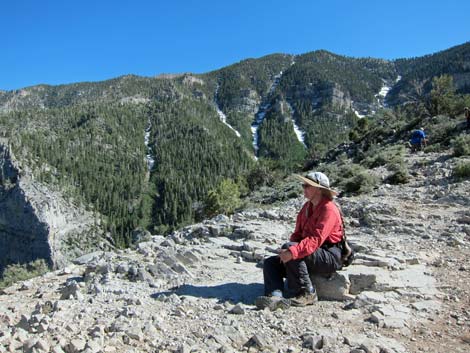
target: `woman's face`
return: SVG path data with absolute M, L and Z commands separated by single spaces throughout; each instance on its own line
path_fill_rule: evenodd
M 311 200 L 320 193 L 320 189 L 307 184 L 303 184 L 304 197 L 308 199 L 309 200 Z

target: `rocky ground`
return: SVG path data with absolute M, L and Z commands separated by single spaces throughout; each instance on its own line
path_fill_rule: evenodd
M 356 262 L 330 279 L 316 278 L 321 299 L 315 306 L 274 311 L 255 309 L 254 299 L 263 292 L 261 263 L 263 258 L 269 255 L 286 240 L 293 229 L 295 216 L 304 201 L 300 197 L 268 209 L 251 209 L 229 217 L 221 216 L 183 229 L 166 238 L 154 236 L 151 241 L 140 243 L 137 249 L 111 253 L 99 252 L 85 255 L 66 268 L 7 288 L 0 295 L 0 352 L 297 352 L 379 353 L 392 352 L 470 352 L 470 264 L 468 260 L 470 231 L 470 181 L 453 182 L 450 173 L 455 160 L 442 155 L 421 153 L 406 157 L 413 179 L 406 185 L 384 185 L 368 196 L 344 197 L 338 200 L 345 213 L 349 237 L 358 252 Z

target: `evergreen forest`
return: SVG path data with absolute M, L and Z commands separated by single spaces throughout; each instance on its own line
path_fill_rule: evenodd
M 283 175 L 308 169 L 331 155 L 331 150 L 342 144 L 363 144 L 365 150 L 394 136 L 404 138 L 407 130 L 414 128 L 426 117 L 442 114 L 459 115 L 468 101 L 470 90 L 470 44 L 466 43 L 445 51 L 422 57 L 389 61 L 379 59 L 345 57 L 321 50 L 301 55 L 272 54 L 258 59 L 248 59 L 206 74 L 180 74 L 147 78 L 129 75 L 102 82 L 53 86 L 41 85 L 14 91 L 0 92 L 0 136 L 6 141 L 25 173 L 59 191 L 71 201 L 92 211 L 97 223 L 111 235 L 116 246 L 131 246 L 133 230 L 144 229 L 153 234 L 163 234 L 221 212 L 231 213 L 241 204 L 240 198 Z M 386 87 L 387 96 L 378 94 Z M 220 112 L 226 116 L 226 122 L 221 120 Z M 451 143 L 442 137 L 441 144 Z M 442 133 L 436 129 L 436 139 Z

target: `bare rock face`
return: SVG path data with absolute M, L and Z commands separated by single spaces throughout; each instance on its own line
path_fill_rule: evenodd
M 235 110 L 242 113 L 255 114 L 257 111 L 261 102 L 261 98 L 255 90 L 251 89 L 242 89 L 239 93 L 239 97 L 233 98 L 231 102 L 231 106 L 233 106 Z
M 60 193 L 56 192 L 34 180 L 27 171 L 22 171 L 16 163 L 5 145 L 0 144 L 0 270 L 12 263 L 26 263 L 42 257 L 55 268 L 62 267 L 72 259 L 95 248 L 109 247 L 108 243 L 102 240 L 93 227 L 94 219 L 89 213 L 64 200 Z
M 319 86 L 321 85 L 312 85 L 308 86 L 294 86 L 287 96 L 288 100 L 296 98 L 306 98 L 310 99 L 315 107 L 320 107 L 328 102 L 336 106 L 341 107 L 349 108 L 352 103 L 351 98 L 348 93 L 343 92 L 339 86 L 335 84 Z

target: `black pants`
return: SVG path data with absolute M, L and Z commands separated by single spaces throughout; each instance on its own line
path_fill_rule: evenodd
M 278 290 L 282 291 L 285 297 L 294 297 L 305 291 L 312 291 L 314 287 L 310 279 L 310 275 L 317 274 L 329 274 L 333 273 L 341 268 L 341 248 L 334 246 L 328 249 L 322 248 L 317 249 L 314 253 L 304 258 L 290 261 L 285 264 L 281 263 L 279 255 L 269 257 L 264 260 L 263 272 L 265 289 L 265 295 L 270 295 L 273 291 Z M 283 248 L 287 248 L 298 243 L 291 242 L 283 245 Z M 287 278 L 287 293 L 284 289 L 284 278 Z
M 420 142 L 420 143 L 411 144 L 411 152 L 423 151 L 421 150 L 423 150 L 425 146 L 424 147 L 424 143 Z

